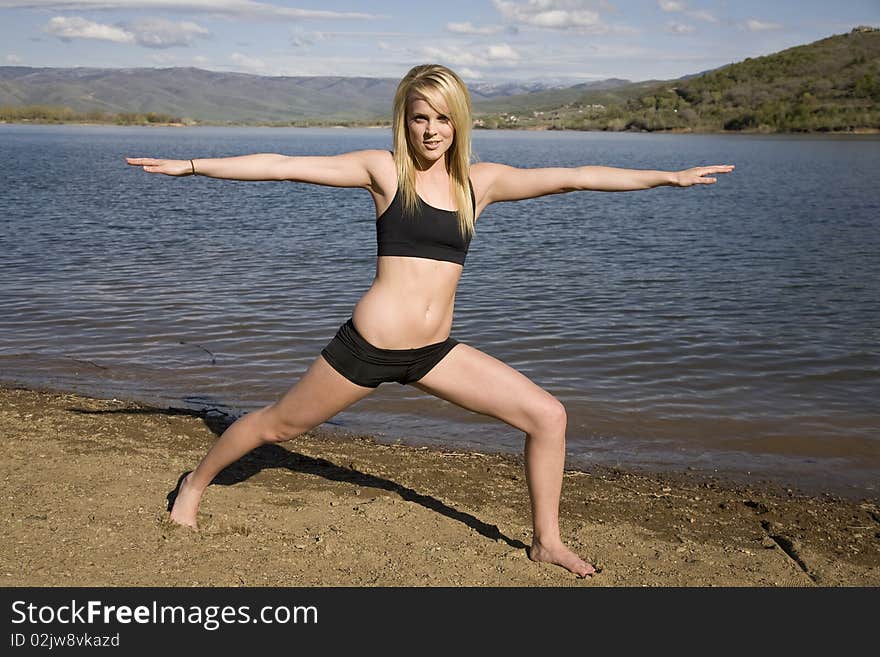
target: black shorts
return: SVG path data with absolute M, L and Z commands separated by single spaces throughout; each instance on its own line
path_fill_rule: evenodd
M 459 342 L 451 337 L 442 342 L 411 349 L 380 349 L 367 342 L 355 329 L 351 318 L 338 331 L 335 336 L 320 353 L 334 369 L 357 385 L 374 388 L 385 382 L 396 382 L 402 384 L 408 384 L 420 380 L 448 354 Z

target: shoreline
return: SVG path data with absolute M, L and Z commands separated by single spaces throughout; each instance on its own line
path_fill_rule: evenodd
M 831 462 L 825 470 L 806 469 L 798 462 L 805 457 L 788 454 L 769 456 L 759 452 L 751 454 L 752 461 L 709 460 L 684 456 L 675 451 L 657 453 L 648 458 L 632 447 L 622 452 L 595 450 L 569 431 L 566 468 L 588 472 L 597 469 L 626 472 L 649 477 L 673 477 L 682 470 L 695 479 L 701 477 L 731 488 L 757 488 L 808 496 L 834 496 L 851 500 L 880 499 L 875 480 L 857 469 L 846 470 L 836 467 L 830 475 Z M 419 449 L 458 451 L 476 451 L 503 456 L 522 454 L 522 442 L 496 439 L 486 442 L 467 435 L 456 440 L 457 425 L 450 425 L 452 429 L 438 427 L 436 416 L 416 426 L 403 417 L 404 424 L 398 424 L 400 419 L 392 415 L 379 422 L 374 419 L 363 421 L 354 416 L 331 420 L 320 426 L 321 433 L 328 436 L 365 435 L 379 445 L 401 445 Z M 271 397 L 244 405 L 204 399 L 178 405 L 186 397 L 182 392 L 172 398 L 149 396 L 143 397 L 106 386 L 61 384 L 48 382 L 36 382 L 23 377 L 0 378 L 0 389 L 23 389 L 46 394 L 65 394 L 97 399 L 114 399 L 135 405 L 198 416 L 213 412 L 235 419 L 241 415 L 273 401 Z M 79 362 L 96 367 L 102 367 L 88 360 Z M 499 429 L 494 419 L 489 423 Z M 368 414 L 378 412 L 373 408 Z
M 566 471 L 560 512 L 563 540 L 604 571 L 593 579 L 579 580 L 557 567 L 529 562 L 524 552 L 531 539 L 528 499 L 520 457 L 380 443 L 370 436 L 316 430 L 286 444 L 262 446 L 223 472 L 207 491 L 200 514 L 201 532 L 195 533 L 167 522 L 166 498 L 181 474 L 195 465 L 227 421 L 222 415 L 158 408 L 136 403 L 12 387 L 0 387 L 0 431 L 6 487 L 1 577 L 5 586 L 118 586 L 860 586 L 880 586 L 880 506 L 876 499 L 851 500 L 831 495 L 804 495 L 769 484 L 742 486 L 699 473 L 647 474 L 602 467 Z

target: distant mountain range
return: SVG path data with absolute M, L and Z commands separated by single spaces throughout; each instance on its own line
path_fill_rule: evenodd
M 207 122 L 263 123 L 317 118 L 345 121 L 374 119 L 388 114 L 396 83 L 392 79 L 337 77 L 271 77 L 234 73 L 213 72 L 196 68 L 130 69 L 54 68 L 0 67 L 0 105 L 35 105 L 66 106 L 77 112 L 100 111 L 110 113 L 157 113 Z
M 74 112 L 139 113 L 157 113 L 199 121 L 249 123 L 302 121 L 306 120 L 355 121 L 388 120 L 397 79 L 356 77 L 272 77 L 235 73 L 214 72 L 196 68 L 132 69 L 0 67 L 0 106 L 37 106 L 70 107 Z M 478 83 L 470 86 L 473 101 L 534 94 L 561 86 L 536 82 L 509 83 Z M 571 88 L 604 88 L 628 84 L 626 80 L 608 80 Z
M 475 83 L 469 85 L 479 126 L 619 130 L 846 130 L 880 130 L 880 29 L 859 26 L 847 34 L 837 35 L 809 44 L 673 80 L 635 82 L 612 79 L 566 86 L 557 82 Z M 181 120 L 188 123 L 269 124 L 388 123 L 397 79 L 354 77 L 273 77 L 208 71 L 196 68 L 128 69 L 0 67 L 0 120 L 121 120 L 132 122 Z

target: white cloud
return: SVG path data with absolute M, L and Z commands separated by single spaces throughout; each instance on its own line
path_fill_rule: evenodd
M 119 43 L 131 43 L 135 42 L 135 36 L 121 27 L 93 22 L 81 17 L 53 17 L 44 28 L 46 32 L 62 40 L 83 39 L 103 40 Z
M 301 29 L 297 29 L 292 36 L 291 43 L 294 47 L 306 49 L 318 42 L 324 41 L 328 38 L 325 33 L 317 31 L 307 32 Z
M 756 19 L 749 19 L 746 23 L 746 30 L 753 32 L 781 29 L 783 27 L 781 24 L 770 22 L 761 21 Z
M 53 17 L 45 27 L 44 31 L 62 40 L 85 39 L 109 41 L 119 43 L 135 43 L 148 48 L 162 49 L 177 46 L 189 46 L 195 38 L 209 36 L 208 30 L 192 22 L 187 21 L 176 23 L 160 18 L 142 18 L 128 24 L 109 25 L 88 20 L 82 17 L 60 17 Z
M 678 0 L 658 0 L 657 4 L 662 11 L 667 12 L 676 12 L 683 13 L 690 17 L 707 22 L 718 23 L 719 21 L 715 15 L 706 10 L 697 10 L 689 9 L 686 2 Z
M 494 61 L 499 61 L 514 62 L 520 60 L 520 55 L 509 45 L 503 42 L 502 44 L 492 45 L 488 47 L 487 55 L 489 60 Z
M 193 62 L 198 65 L 203 66 L 209 63 L 210 59 L 205 56 L 200 55 L 193 57 Z
M 366 19 L 377 18 L 375 14 L 302 9 L 249 0 L 192 0 L 186 1 L 166 0 L 0 0 L 0 8 L 31 9 L 47 9 L 59 11 L 100 10 L 169 10 L 199 12 L 243 18 L 276 20 L 325 19 Z
M 715 15 L 710 12 L 706 10 L 689 10 L 684 13 L 690 17 L 705 21 L 707 22 L 718 23 L 719 19 Z
M 480 35 L 488 35 L 495 34 L 502 31 L 503 27 L 495 25 L 493 25 L 478 27 L 469 22 L 464 22 L 460 23 L 447 23 L 446 28 L 449 31 L 454 33 Z
M 694 26 L 673 21 L 669 21 L 666 26 L 665 31 L 670 33 L 679 35 L 693 33 L 695 30 Z
M 266 71 L 267 67 L 264 61 L 258 58 L 252 57 L 237 52 L 233 52 L 229 59 L 240 68 L 250 71 L 250 72 L 261 73 Z
M 169 66 L 177 63 L 178 59 L 174 56 L 166 53 L 155 53 L 149 56 L 150 61 L 158 65 L 163 66 Z
M 5 62 L 12 65 L 17 65 L 22 63 L 22 58 L 14 54 L 9 54 L 5 56 Z
M 480 72 L 474 69 L 467 67 L 463 67 L 465 68 L 460 68 L 457 72 L 463 79 L 468 80 L 476 80 L 483 79 L 484 75 Z
M 529 0 L 525 2 L 518 2 L 510 0 L 493 0 L 493 4 L 505 19 L 530 26 L 551 29 L 576 29 L 584 31 L 605 32 L 608 28 L 602 23 L 598 12 L 590 8 L 594 3 L 583 0 Z
M 509 44 L 501 43 L 469 51 L 458 47 L 449 48 L 433 47 L 424 47 L 421 51 L 424 56 L 432 60 L 448 63 L 456 66 L 471 67 L 485 65 L 490 62 L 496 65 L 511 65 L 521 61 L 521 56 Z
M 661 10 L 668 12 L 679 12 L 683 11 L 685 7 L 684 3 L 673 0 L 658 0 L 658 4 Z
M 443 48 L 430 46 L 422 48 L 422 52 L 426 58 L 440 62 L 444 62 L 458 66 L 478 66 L 482 63 L 485 63 L 485 58 L 458 48 Z
M 205 28 L 195 23 L 187 21 L 175 23 L 162 18 L 142 18 L 126 26 L 140 45 L 150 48 L 167 48 L 177 46 L 190 46 L 196 38 L 209 36 L 210 32 Z

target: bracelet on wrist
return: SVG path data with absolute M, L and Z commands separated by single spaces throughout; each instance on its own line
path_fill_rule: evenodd
M 190 159 L 191 169 L 192 167 L 192 174 L 190 175 L 197 175 L 196 172 L 193 159 Z

